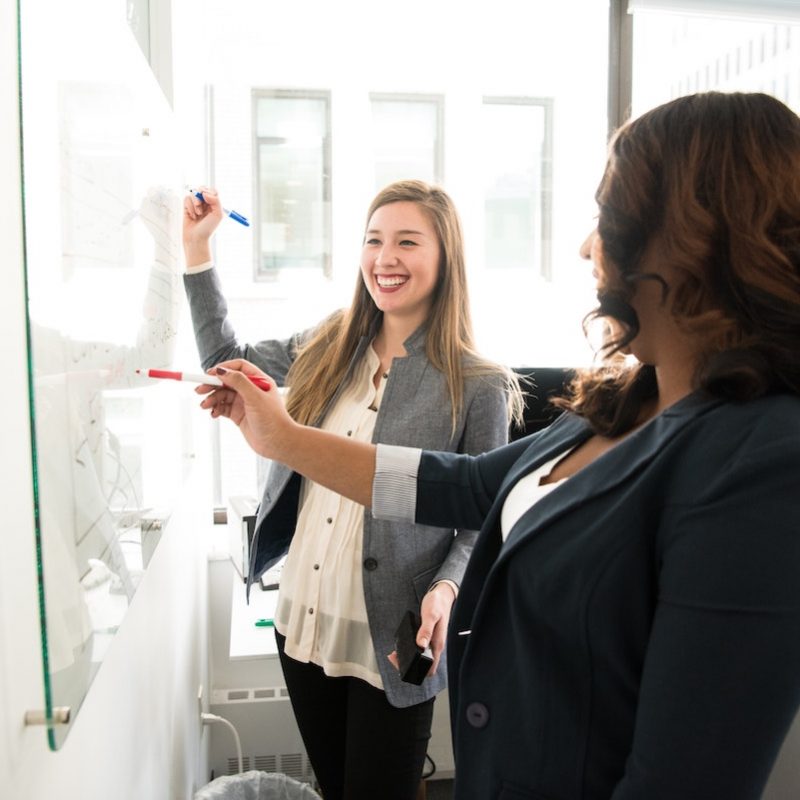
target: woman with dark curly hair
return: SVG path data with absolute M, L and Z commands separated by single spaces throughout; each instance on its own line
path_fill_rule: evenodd
M 754 800 L 760 796 L 784 737 L 800 705 L 800 195 L 800 119 L 778 100 L 762 94 L 705 93 L 674 100 L 625 125 L 612 140 L 608 163 L 597 193 L 599 225 L 582 250 L 594 261 L 600 316 L 612 331 L 603 365 L 580 374 L 560 404 L 566 411 L 548 429 L 478 457 L 354 444 L 298 425 L 285 415 L 275 392 L 260 393 L 241 375 L 258 371 L 241 361 L 223 365 L 224 396 L 237 392 L 230 414 L 254 448 L 371 507 L 375 516 L 451 526 L 482 527 L 451 617 L 448 654 L 458 798 L 558 798 L 562 800 Z M 202 405 L 216 407 L 213 394 Z

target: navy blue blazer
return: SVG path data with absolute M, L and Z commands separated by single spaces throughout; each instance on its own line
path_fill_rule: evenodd
M 425 452 L 420 463 L 416 519 L 427 524 L 482 528 L 462 583 L 448 635 L 449 679 L 458 798 L 518 800 L 754 800 L 759 797 L 800 701 L 800 398 L 782 395 L 736 405 L 692 395 L 671 407 L 549 493 L 519 519 L 503 544 L 500 534 L 500 512 L 508 492 L 522 476 L 591 436 L 586 422 L 567 413 L 543 431 L 478 457 Z

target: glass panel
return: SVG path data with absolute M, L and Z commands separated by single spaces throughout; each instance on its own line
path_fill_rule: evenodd
M 442 181 L 439 130 L 440 125 L 441 99 L 415 99 L 399 96 L 395 98 L 373 96 L 371 103 L 373 148 L 373 158 L 375 173 L 375 193 L 395 180 L 416 179 L 436 183 Z
M 150 5 L 149 0 L 126 0 L 126 15 L 128 23 L 148 62 L 150 61 L 151 54 L 150 39 Z
M 800 22 L 791 25 L 784 21 L 768 22 L 741 17 L 726 18 L 645 11 L 636 14 L 634 18 L 633 114 L 637 115 L 654 106 L 676 97 L 706 90 L 765 92 L 780 99 L 796 111 L 800 110 Z
M 550 143 L 546 136 L 549 107 L 543 104 L 521 100 L 515 103 L 485 101 L 483 115 L 483 145 L 486 265 L 490 268 L 524 268 L 548 274 L 550 264 L 543 265 L 543 242 L 550 239 L 549 216 L 545 227 L 544 200 L 549 198 L 551 187 L 545 185 L 543 174 L 550 161 Z M 496 145 L 502 141 L 502 148 Z
M 182 295 L 178 271 L 180 202 L 170 188 L 182 184 L 175 170 L 170 114 L 162 94 L 122 13 L 104 0 L 20 4 L 25 248 L 36 528 L 39 563 L 46 714 L 51 717 L 56 707 L 70 707 L 70 724 L 48 727 L 49 746 L 60 747 L 119 627 L 168 520 L 191 459 L 191 431 L 187 421 L 194 396 L 136 375 L 137 368 L 169 366 L 174 351 Z
M 328 102 L 323 98 L 273 96 L 257 98 L 256 109 L 259 239 L 258 269 L 261 273 L 285 268 L 310 267 L 328 269 L 330 253 L 328 238 L 328 199 L 327 162 Z

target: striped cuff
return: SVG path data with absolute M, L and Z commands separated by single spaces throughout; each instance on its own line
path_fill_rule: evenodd
M 415 522 L 417 478 L 422 449 L 378 444 L 376 454 L 376 468 L 372 496 L 372 516 L 379 519 L 404 522 Z
M 185 274 L 194 274 L 206 271 L 212 269 L 214 265 L 213 261 L 208 261 L 197 265 L 185 266 Z

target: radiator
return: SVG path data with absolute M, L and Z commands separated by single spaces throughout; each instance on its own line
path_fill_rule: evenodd
M 286 687 L 273 687 L 212 690 L 209 712 L 229 720 L 236 728 L 240 736 L 244 772 L 254 769 L 266 772 L 278 772 L 314 786 L 314 775 L 295 722 Z M 210 726 L 209 764 L 213 777 L 236 774 L 238 770 L 236 745 L 232 732 L 225 725 L 218 723 Z
M 267 772 L 280 772 L 316 787 L 315 777 L 296 724 L 286 687 L 273 687 L 212 690 L 210 700 L 210 712 L 227 719 L 237 728 L 241 742 L 244 771 L 255 769 Z M 438 696 L 434 707 L 433 730 L 428 752 L 436 767 L 433 779 L 454 777 L 453 753 L 450 738 L 448 696 L 446 690 Z M 232 733 L 227 727 L 219 723 L 211 726 L 209 765 L 213 776 L 236 774 L 238 770 L 236 748 Z M 425 774 L 429 769 L 431 764 L 425 763 Z

